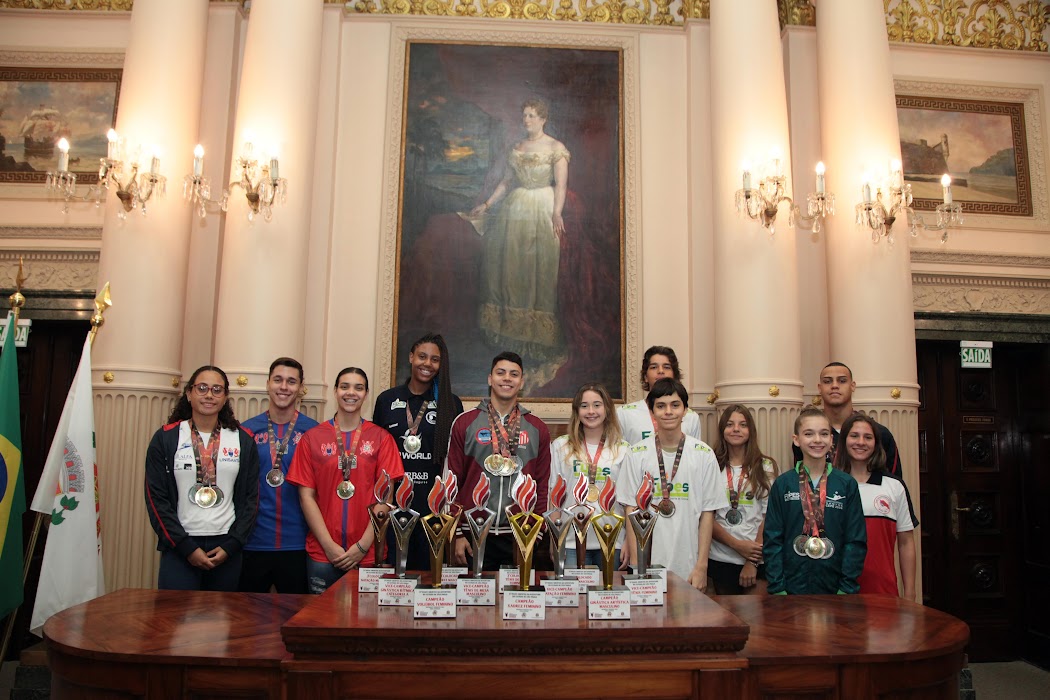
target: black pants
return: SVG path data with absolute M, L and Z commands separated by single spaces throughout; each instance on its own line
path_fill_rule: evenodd
M 238 590 L 245 592 L 269 593 L 272 587 L 279 593 L 304 594 L 308 592 L 307 584 L 306 563 L 307 556 L 305 550 L 290 550 L 286 551 L 243 551 L 243 561 Z
M 210 570 L 204 570 L 191 565 L 188 560 L 174 550 L 166 550 L 162 552 L 157 587 L 161 590 L 177 590 L 236 591 L 242 566 L 242 552 L 230 555 L 224 563 Z M 202 550 L 208 552 L 227 540 L 227 535 L 208 537 L 196 537 L 195 539 Z

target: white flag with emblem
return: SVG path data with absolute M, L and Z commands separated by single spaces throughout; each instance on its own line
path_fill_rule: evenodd
M 30 508 L 49 517 L 45 551 L 30 628 L 33 633 L 41 635 L 43 625 L 50 616 L 75 605 L 104 594 L 104 585 L 94 432 L 93 397 L 91 378 L 90 343 L 86 339 L 81 359 Z

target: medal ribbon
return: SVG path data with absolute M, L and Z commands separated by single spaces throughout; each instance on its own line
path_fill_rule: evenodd
M 727 486 L 728 494 L 732 510 L 737 510 L 739 503 L 739 498 L 743 485 L 746 470 L 742 467 L 735 491 L 733 490 L 731 473 L 733 468 L 728 464 L 725 469 L 727 480 Z
M 428 402 L 424 399 L 417 415 L 413 418 L 410 408 L 407 403 L 405 408 L 408 425 L 408 431 L 410 435 L 416 435 L 423 416 L 426 411 L 427 404 Z
M 351 465 L 357 449 L 363 429 L 363 419 L 357 430 L 350 431 L 354 433 L 350 448 L 347 451 L 346 444 L 346 439 L 347 433 L 342 431 L 339 426 L 337 416 L 333 420 L 338 440 L 341 455 L 340 464 L 344 481 L 349 481 L 350 477 Z
M 826 500 L 827 480 L 827 468 L 822 472 L 817 485 L 818 494 L 814 493 L 810 480 L 808 470 L 804 465 L 799 471 L 800 498 L 805 520 L 804 526 L 805 534 L 809 533 L 814 537 L 819 537 L 824 528 L 824 513 Z
M 215 463 L 218 452 L 219 444 L 218 425 L 210 436 L 208 446 L 204 446 L 203 439 L 195 426 L 191 421 L 191 443 L 196 465 L 196 483 L 206 486 L 216 486 L 216 470 Z
M 597 465 L 600 459 L 605 443 L 605 433 L 601 437 L 595 454 L 592 459 L 585 441 L 583 447 L 588 459 L 588 477 L 589 485 L 593 486 L 596 482 L 597 470 Z
M 504 457 L 514 456 L 519 445 L 520 429 L 520 408 L 516 403 L 509 416 L 508 427 L 501 421 L 491 401 L 488 405 L 489 422 L 492 435 L 492 448 L 494 454 L 500 454 Z
M 685 435 L 683 434 L 678 445 L 670 479 L 666 477 L 663 454 L 658 435 L 654 435 L 660 479 L 662 498 L 667 501 L 670 497 L 670 488 L 673 483 L 680 465 L 685 443 Z
M 297 410 L 289 424 L 283 441 L 279 440 L 276 434 L 273 423 L 267 411 L 267 426 L 270 449 L 271 460 L 273 465 L 273 469 L 281 470 L 281 464 L 283 457 L 287 452 L 287 448 L 292 436 L 299 413 Z

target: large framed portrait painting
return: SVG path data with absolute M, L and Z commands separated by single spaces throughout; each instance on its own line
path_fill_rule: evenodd
M 449 347 L 454 390 L 466 397 L 486 396 L 491 357 L 505 349 L 519 353 L 525 361 L 525 395 L 533 400 L 567 401 L 584 381 L 599 381 L 620 399 L 625 389 L 623 50 L 619 48 L 493 44 L 408 39 L 405 44 L 393 338 L 389 365 L 396 381 L 405 381 L 410 344 L 426 332 L 442 332 Z

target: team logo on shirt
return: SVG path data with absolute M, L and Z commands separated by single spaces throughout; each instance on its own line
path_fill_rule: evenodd
M 844 510 L 844 500 L 845 496 L 836 491 L 833 495 L 827 497 L 825 507 L 831 509 Z
M 391 410 L 403 409 L 407 407 L 407 402 L 399 399 L 395 399 L 390 406 Z
M 426 421 L 432 425 L 436 425 L 436 411 L 431 410 L 426 413 Z
M 239 447 L 222 447 L 222 454 L 223 458 L 231 459 L 235 459 L 239 458 Z
M 253 435 L 257 444 L 262 445 L 268 443 L 268 433 L 261 433 Z
M 519 445 L 526 445 L 530 442 L 526 432 L 522 431 L 519 435 Z
M 365 455 L 371 455 L 375 453 L 375 447 L 373 442 L 369 441 L 362 443 L 361 448 L 361 453 Z
M 877 512 L 884 515 L 890 514 L 891 506 L 890 499 L 884 494 L 878 494 L 874 500 L 874 507 Z
M 492 440 L 491 431 L 487 428 L 483 428 L 477 431 L 476 440 L 478 444 L 490 444 Z
M 337 446 L 335 442 L 329 443 L 322 443 L 319 448 L 320 452 L 322 456 L 330 457 L 335 455 L 337 450 Z
M 303 435 L 304 434 L 298 432 L 293 435 L 292 442 L 293 445 L 297 445 Z

